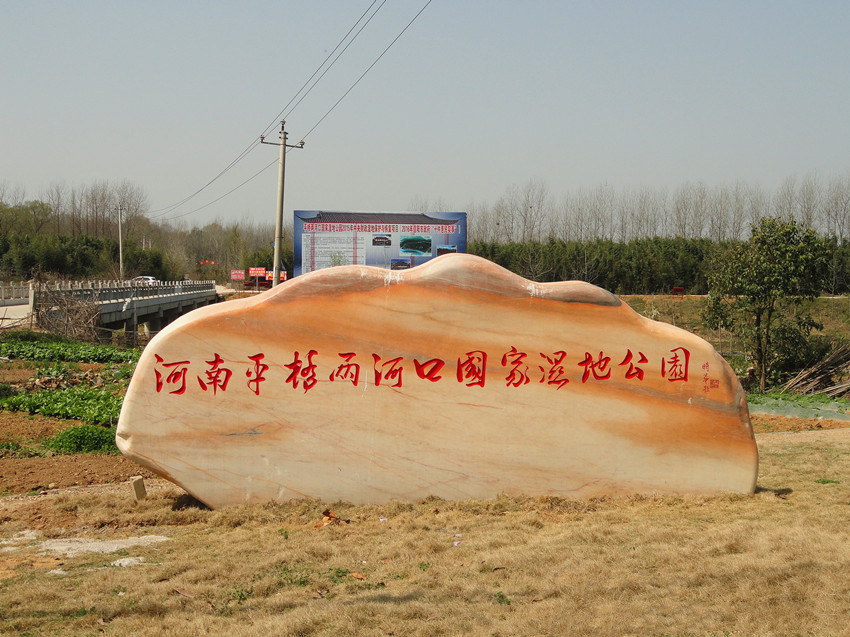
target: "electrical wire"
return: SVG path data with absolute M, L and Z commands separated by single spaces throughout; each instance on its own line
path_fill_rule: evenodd
M 225 174 L 260 144 L 260 139 L 255 139 L 233 160 L 223 169 L 205 184 L 195 191 L 177 202 L 165 207 L 151 211 L 149 218 L 154 219 L 172 212 L 205 190 Z M 266 135 L 276 124 L 286 110 L 305 88 L 321 70 L 354 30 L 371 10 L 378 0 L 374 0 L 367 8 L 302 86 L 284 107 L 278 115 L 266 128 L 261 136 Z M 381 4 L 336 58 L 302 98 L 311 91 L 328 70 L 333 66 L 342 54 L 383 6 L 387 0 L 383 0 Z M 196 210 L 200 210 L 220 199 L 220 198 Z M 178 215 L 164 220 L 176 218 L 185 215 Z M 289 111 L 291 114 L 297 104 Z
M 337 61 L 365 28 L 377 14 L 384 5 L 387 0 L 383 0 L 381 4 L 363 25 L 333 61 L 322 73 L 316 80 L 307 92 L 304 93 L 301 97 L 283 117 L 283 119 L 286 119 L 308 95 L 334 65 Z
M 330 114 L 345 98 L 357 85 L 365 76 L 378 62 L 424 11 L 430 4 L 433 0 L 428 0 L 420 10 L 372 63 L 358 78 L 352 85 L 316 123 L 306 134 L 302 136 L 302 140 L 306 139 Z
M 427 0 L 425 4 L 390 43 L 331 107 L 308 131 L 302 138 L 303 142 L 339 105 L 363 79 L 420 16 L 433 0 Z M 272 166 L 279 160 L 275 159 L 249 178 L 217 198 L 199 207 L 187 212 L 161 220 L 168 221 L 186 216 L 204 209 L 226 197 L 250 182 Z M 334 53 L 371 8 L 378 0 L 373 0 L 371 5 L 344 37 L 313 74 L 279 114 L 278 119 L 284 113 L 286 109 Z M 216 180 L 261 142 L 257 140 L 250 145 L 239 157 L 202 188 L 180 202 L 163 210 L 172 211 L 178 206 L 192 198 Z M 289 113 L 296 107 L 340 57 L 350 45 L 350 41 L 346 46 L 310 88 L 292 108 Z M 375 15 L 387 1 L 383 0 L 381 4 L 355 35 L 352 41 L 358 36 Z M 265 135 L 275 124 L 274 120 L 267 129 Z
M 336 46 L 326 57 L 313 73 L 265 129 L 262 135 L 267 135 L 277 124 L 282 119 L 286 119 L 303 99 L 333 66 L 342 54 L 360 34 L 367 24 L 371 21 L 386 2 L 385 0 L 380 5 L 340 53 L 333 61 L 299 101 L 288 112 L 287 110 L 292 103 L 320 71 L 348 37 L 351 33 L 369 12 L 378 0 L 373 0 L 369 7 L 367 8 Z
M 215 182 L 239 162 L 261 142 L 256 140 L 243 150 L 240 154 L 215 176 L 203 186 L 191 194 L 176 203 L 154 211 L 149 216 L 150 219 L 155 219 L 171 212 L 199 194 Z
M 280 160 L 276 158 L 244 181 L 219 197 L 199 207 L 187 212 L 163 219 L 160 221 L 168 221 L 186 216 L 202 210 L 219 201 L 245 185 L 257 177 Z

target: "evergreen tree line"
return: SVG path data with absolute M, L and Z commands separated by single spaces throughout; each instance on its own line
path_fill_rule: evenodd
M 83 235 L 78 237 L 10 234 L 10 236 L 0 236 L 0 279 L 29 279 L 42 275 L 73 279 L 101 278 L 119 279 L 119 242 L 106 238 L 97 238 Z M 155 249 L 142 250 L 135 242 L 125 242 L 123 248 L 123 258 L 126 278 L 130 278 L 138 273 L 142 272 L 162 280 L 173 280 L 178 277 L 172 269 L 166 266 L 162 253 Z
M 619 243 L 607 239 L 582 242 L 551 239 L 547 242 L 507 243 L 487 243 L 473 240 L 468 246 L 469 252 L 486 258 L 528 279 L 540 282 L 583 280 L 618 294 L 670 294 L 674 287 L 683 287 L 685 294 L 708 294 L 710 273 L 725 259 L 728 252 L 744 242 L 734 241 L 718 243 L 708 239 L 663 238 L 656 237 Z M 823 291 L 831 295 L 850 294 L 850 244 L 840 244 L 833 238 L 822 238 L 828 256 Z
M 687 294 L 706 294 L 708 289 L 707 278 L 712 258 L 725 246 L 706 239 L 652 238 L 620 243 L 608 240 L 597 240 L 582 242 L 551 239 L 547 242 L 499 243 L 471 242 L 468 246 L 469 252 L 486 258 L 526 278 L 540 282 L 580 280 L 592 283 L 618 294 L 641 294 L 670 293 L 673 287 L 683 287 Z

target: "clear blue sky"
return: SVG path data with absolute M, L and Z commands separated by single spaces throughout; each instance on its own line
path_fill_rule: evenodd
M 306 138 L 306 148 L 287 155 L 286 211 L 305 209 L 406 210 L 416 198 L 438 199 L 459 210 L 471 203 L 494 203 L 509 185 L 543 180 L 554 196 L 606 182 L 616 187 L 675 187 L 689 180 L 728 185 L 738 180 L 774 189 L 785 177 L 817 172 L 823 179 L 850 172 L 850 4 L 846 2 L 607 2 L 435 0 L 341 104 Z M 300 2 L 42 1 L 7 0 L 0 4 L 0 87 L 0 182 L 25 188 L 29 200 L 55 181 L 78 187 L 99 180 L 130 180 L 147 190 L 152 211 L 172 204 L 202 187 L 275 121 L 279 112 L 371 3 L 366 0 Z M 286 120 L 291 142 L 300 141 L 426 2 L 389 0 L 334 67 Z M 247 219 L 273 222 L 278 171 L 274 165 L 243 188 L 184 219 L 193 223 Z M 173 213 L 186 213 L 218 197 L 276 159 L 276 148 L 261 145 L 216 183 Z

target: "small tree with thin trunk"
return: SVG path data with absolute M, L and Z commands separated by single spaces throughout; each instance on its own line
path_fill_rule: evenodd
M 735 245 L 721 255 L 709 277 L 709 295 L 703 318 L 709 327 L 739 327 L 744 334 L 748 355 L 753 361 L 761 391 L 767 388 L 775 358 L 778 334 L 788 335 L 790 331 L 807 336 L 815 324 L 795 310 L 804 302 L 816 298 L 823 288 L 829 252 L 826 241 L 820 238 L 813 230 L 804 228 L 793 219 L 762 218 L 752 225 L 752 236 L 745 242 Z

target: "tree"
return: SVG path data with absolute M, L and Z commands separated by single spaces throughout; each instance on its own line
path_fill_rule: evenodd
M 795 311 L 804 301 L 815 299 L 823 287 L 828 259 L 828 245 L 810 228 L 805 228 L 792 218 L 788 220 L 766 217 L 753 224 L 749 241 L 735 245 L 722 255 L 709 276 L 709 295 L 704 318 L 709 328 L 741 326 L 750 356 L 754 362 L 761 391 L 766 388 L 777 353 L 775 346 L 778 337 L 788 342 L 791 336 L 808 336 L 816 325 L 805 316 Z

